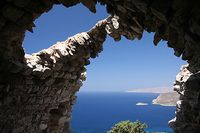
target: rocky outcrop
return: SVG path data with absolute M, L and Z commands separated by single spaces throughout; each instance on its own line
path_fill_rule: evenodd
M 199 112 L 200 98 L 200 88 L 199 90 L 200 82 L 200 77 L 199 73 L 192 74 L 190 70 L 189 72 L 189 66 L 187 65 L 183 66 L 182 67 L 180 73 L 176 76 L 176 80 L 174 84 L 174 90 L 178 92 L 180 95 L 180 99 L 177 103 L 176 107 L 176 118 L 175 118 L 169 122 L 169 124 L 174 130 L 176 132 L 182 131 L 188 133 L 196 133 L 200 132 L 200 116 Z
M 84 66 L 89 64 L 89 57 L 94 58 L 102 49 L 102 44 L 108 34 L 118 42 L 122 36 L 132 40 L 136 38 L 141 40 L 143 31 L 155 32 L 154 43 L 156 45 L 162 40 L 167 41 L 168 46 L 174 49 L 175 55 L 180 57 L 188 62 L 189 66 L 183 68 L 188 70 L 188 76 L 180 75 L 177 79 L 174 87 L 181 95 L 181 100 L 177 105 L 176 119 L 170 123 L 176 133 L 195 133 L 199 132 L 200 118 L 199 98 L 200 78 L 199 74 L 200 66 L 200 22 L 200 5 L 198 1 L 193 0 L 189 1 L 185 0 L 131 0 L 114 0 L 112 1 L 98 0 L 2 0 L 0 3 L 0 73 L 1 71 L 0 80 L 0 131 L 4 133 L 13 132 L 17 133 L 30 132 L 61 132 L 64 121 L 69 121 L 71 109 L 75 99 L 75 92 L 78 91 L 85 77 L 86 70 Z M 86 6 L 90 11 L 95 12 L 95 4 L 99 2 L 107 7 L 107 12 L 111 14 L 111 17 L 97 24 L 94 28 L 87 32 L 81 33 L 74 36 L 63 42 L 59 42 L 48 49 L 32 55 L 25 55 L 22 45 L 26 30 L 33 32 L 32 27 L 35 27 L 34 20 L 38 18 L 41 14 L 50 10 L 54 4 L 62 4 L 67 7 L 73 6 L 80 3 Z
M 152 101 L 153 104 L 156 104 L 164 106 L 176 106 L 176 104 L 179 99 L 180 95 L 176 92 L 168 92 L 164 93 L 161 93 L 157 98 Z

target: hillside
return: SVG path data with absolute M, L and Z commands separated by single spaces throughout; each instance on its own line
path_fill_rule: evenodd
M 179 100 L 180 95 L 176 92 L 168 92 L 166 93 L 161 93 L 157 98 L 152 101 L 154 105 L 155 104 L 166 106 L 175 106 L 177 101 Z
M 152 88 L 147 88 L 133 89 L 127 90 L 124 92 L 133 93 L 164 93 L 171 92 L 172 91 L 172 87 L 156 87 Z

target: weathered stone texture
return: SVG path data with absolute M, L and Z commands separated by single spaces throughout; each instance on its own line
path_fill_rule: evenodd
M 200 88 L 199 90 L 200 82 L 200 77 L 199 73 L 197 73 L 193 74 L 192 72 L 187 69 L 189 69 L 188 65 L 184 65 L 186 66 L 182 66 L 180 73 L 176 76 L 176 80 L 174 84 L 174 90 L 178 92 L 180 95 L 180 99 L 177 103 L 176 116 L 177 117 L 170 121 L 169 120 L 169 125 L 173 128 L 175 132 L 197 133 L 200 132 L 200 116 L 199 112 L 200 98 L 199 100 L 200 92 Z
M 62 42 L 58 42 L 49 48 L 33 54 L 31 55 L 25 55 L 24 62 L 22 63 L 14 61 L 10 64 L 11 68 L 8 68 L 10 73 L 5 72 L 5 77 L 2 77 L 1 82 L 1 92 L 0 99 L 1 97 L 0 120 L 0 130 L 3 132 L 13 132 L 17 133 L 26 132 L 31 132 L 35 133 L 44 132 L 61 132 L 65 124 L 70 121 L 72 106 L 76 98 L 75 94 L 83 84 L 82 82 L 86 79 L 85 74 L 86 69 L 85 66 L 90 64 L 89 57 L 94 58 L 103 50 L 102 45 L 105 40 L 107 34 L 106 27 L 110 29 L 109 35 L 115 28 L 109 20 L 113 20 L 109 18 L 98 22 L 90 31 L 80 33 Z
M 174 89 L 182 95 L 180 100 L 177 105 L 176 119 L 170 124 L 176 133 L 198 133 L 200 128 L 199 117 L 200 112 L 199 103 L 199 91 L 200 86 L 199 82 L 200 60 L 200 15 L 199 2 L 194 0 L 189 1 L 185 0 L 119 0 L 108 1 L 104 0 L 93 0 L 89 1 L 85 0 L 2 0 L 0 3 L 0 89 L 0 131 L 4 133 L 14 132 L 12 133 L 30 132 L 34 133 L 45 132 L 61 132 L 65 122 L 69 122 L 71 114 L 72 106 L 76 98 L 75 94 L 80 88 L 85 77 L 86 68 L 84 66 L 90 64 L 89 58 L 94 58 L 103 50 L 102 45 L 108 33 L 114 40 L 119 41 L 123 35 L 128 39 L 141 39 L 144 30 L 155 33 L 153 42 L 156 46 L 162 40 L 166 40 L 169 47 L 173 48 L 176 56 L 180 57 L 188 62 L 189 66 L 183 68 L 181 72 L 177 77 Z M 33 32 L 32 28 L 35 27 L 34 20 L 38 18 L 41 14 L 50 10 L 54 4 L 62 4 L 67 7 L 81 3 L 91 10 L 89 11 L 96 12 L 95 6 L 97 2 L 106 5 L 107 11 L 112 16 L 100 22 L 88 32 L 80 33 L 62 42 L 58 42 L 50 48 L 31 55 L 25 55 L 22 45 L 26 30 Z M 69 123 L 66 123 L 67 127 L 69 127 Z

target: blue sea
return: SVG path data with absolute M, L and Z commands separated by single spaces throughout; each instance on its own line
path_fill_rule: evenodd
M 72 116 L 71 125 L 73 133 L 105 133 L 115 124 L 123 120 L 129 120 L 134 121 L 138 120 L 144 123 L 145 122 L 149 127 L 145 130 L 149 132 L 149 133 L 157 131 L 161 132 L 172 133 L 173 131 L 169 128 L 167 122 L 175 116 L 175 107 L 164 106 L 156 105 L 152 105 L 152 100 L 156 98 L 160 94 L 146 93 L 136 93 L 114 92 L 107 92 L 103 93 L 103 92 L 99 93 L 95 92 L 82 92 L 77 94 L 78 97 L 75 105 L 73 108 L 73 112 Z M 138 106 L 135 104 L 139 102 L 149 103 L 145 106 Z

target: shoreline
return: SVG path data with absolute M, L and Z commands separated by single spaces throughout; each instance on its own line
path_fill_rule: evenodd
M 174 106 L 175 107 L 177 105 L 169 104 L 165 103 L 167 104 L 164 103 L 158 103 L 153 101 L 156 99 L 152 100 L 152 105 L 157 105 L 169 107 L 173 107 Z

